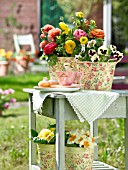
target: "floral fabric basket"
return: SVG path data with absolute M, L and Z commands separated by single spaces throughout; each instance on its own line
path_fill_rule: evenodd
M 65 147 L 65 164 L 66 170 L 80 170 L 82 169 L 87 170 L 92 169 L 93 160 L 94 150 L 95 149 L 89 149 L 85 150 L 85 148 L 83 148 L 77 147 L 79 148 L 73 147 Z M 41 170 L 47 169 L 48 170 L 56 170 L 56 158 L 55 145 L 52 145 L 38 144 L 38 148 L 39 162 Z
M 84 89 L 87 90 L 95 90 L 106 91 L 110 91 L 111 89 L 114 75 L 115 69 L 117 62 L 77 62 L 77 65 L 78 71 L 83 73 L 82 77 L 81 84 L 84 84 Z
M 54 76 L 57 81 L 58 79 L 58 75 L 57 77 L 56 71 L 64 71 L 66 67 L 69 67 L 71 70 L 76 71 L 76 65 L 75 58 L 73 57 L 58 57 L 57 59 L 57 63 L 53 66 L 49 66 L 49 71 L 50 77 Z

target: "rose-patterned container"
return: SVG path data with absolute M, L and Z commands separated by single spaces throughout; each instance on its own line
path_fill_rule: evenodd
M 66 170 L 79 170 L 83 169 L 86 170 L 90 170 L 92 169 L 93 161 L 94 152 L 94 148 L 90 149 L 88 149 L 77 147 L 79 148 L 73 147 L 65 147 L 65 166 Z M 47 169 L 48 170 L 56 170 L 56 158 L 55 145 L 52 145 L 38 144 L 38 148 L 39 162 L 41 170 Z
M 72 71 L 76 71 L 77 70 L 76 65 L 75 58 L 73 57 L 60 57 L 56 58 L 59 60 L 57 61 L 56 65 L 52 66 L 49 66 L 49 73 L 50 77 L 54 76 L 57 81 L 58 79 L 58 75 L 57 77 L 56 71 L 65 71 L 66 67 L 70 67 L 68 68 L 72 70 Z
M 0 76 L 6 76 L 8 74 L 9 62 L 7 61 L 0 61 Z
M 84 89 L 87 90 L 93 90 L 106 91 L 110 91 L 111 89 L 114 75 L 115 69 L 117 62 L 83 62 L 85 61 L 81 62 L 80 61 L 76 63 L 78 64 L 77 65 L 78 71 L 82 72 L 83 74 L 81 82 L 81 84 L 84 84 Z

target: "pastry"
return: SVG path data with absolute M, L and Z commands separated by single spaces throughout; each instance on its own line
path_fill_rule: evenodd
M 41 87 L 50 87 L 50 83 L 47 78 L 48 77 L 44 77 L 43 80 L 38 83 L 38 86 Z
M 59 83 L 59 82 L 55 80 L 54 76 L 53 75 L 49 81 L 51 86 L 54 85 L 58 85 Z

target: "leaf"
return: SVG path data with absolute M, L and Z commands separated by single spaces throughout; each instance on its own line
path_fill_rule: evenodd
M 31 133 L 32 137 L 37 137 L 38 135 L 38 134 L 35 130 L 31 129 Z
M 47 143 L 51 144 L 55 144 L 56 138 L 55 136 Z
M 56 124 L 50 125 L 49 123 L 48 129 L 55 128 L 56 128 Z
M 67 147 L 79 147 L 79 145 L 77 144 L 66 144 Z
M 43 139 L 35 138 L 33 140 L 34 143 L 47 144 L 47 141 Z

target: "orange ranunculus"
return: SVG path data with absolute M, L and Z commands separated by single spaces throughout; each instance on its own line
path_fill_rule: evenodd
M 49 24 L 46 24 L 43 28 L 43 32 L 47 32 L 55 27 Z
M 46 36 L 46 35 L 43 31 L 40 36 L 40 38 L 45 38 Z
M 99 29 L 93 29 L 90 33 L 90 38 L 96 37 L 94 38 L 100 38 L 104 39 L 104 37 L 105 35 L 103 30 Z
M 50 30 L 49 29 L 48 36 L 49 37 L 52 39 L 53 39 L 57 36 L 60 35 L 61 30 L 58 28 L 54 28 Z
M 46 41 L 48 40 L 44 40 L 40 43 L 39 47 L 40 45 L 40 48 L 44 48 L 48 42 Z

